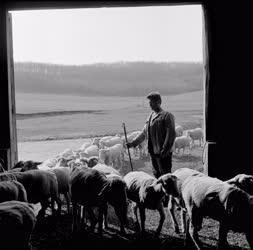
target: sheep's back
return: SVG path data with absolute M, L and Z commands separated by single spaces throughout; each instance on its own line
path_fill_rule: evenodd
M 126 183 L 127 189 L 127 194 L 128 198 L 135 202 L 140 202 L 140 192 L 143 193 L 145 189 L 149 186 L 150 186 L 156 182 L 156 178 L 144 172 L 140 171 L 135 171 L 127 174 L 123 178 Z
M 85 205 L 85 204 L 90 206 L 94 205 L 95 206 L 101 203 L 101 199 L 99 195 L 102 190 L 108 183 L 106 176 L 102 173 L 96 170 L 87 168 L 89 169 L 75 171 L 75 173 L 71 175 L 71 187 L 72 201 Z

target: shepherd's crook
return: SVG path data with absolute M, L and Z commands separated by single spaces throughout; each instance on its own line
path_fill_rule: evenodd
M 130 152 L 128 147 L 127 147 L 129 159 L 130 161 L 131 170 L 133 171 L 133 168 L 131 158 Z M 124 132 L 126 144 L 127 142 L 128 144 L 126 131 L 125 124 L 125 123 L 122 123 L 123 129 L 124 127 Z

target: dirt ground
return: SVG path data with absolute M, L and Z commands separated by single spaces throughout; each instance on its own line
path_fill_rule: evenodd
M 89 227 L 83 228 L 75 235 L 71 234 L 72 216 L 66 213 L 66 206 L 63 206 L 62 215 L 57 218 L 51 217 L 51 210 L 47 211 L 47 215 L 42 221 L 38 221 L 32 235 L 31 242 L 32 250 L 42 250 L 55 249 L 60 250 L 80 248 L 113 248 L 132 248 L 167 249 L 192 249 L 192 245 L 184 246 L 184 234 L 177 235 L 174 231 L 169 216 L 166 216 L 162 231 L 159 238 L 155 237 L 154 233 L 158 225 L 159 215 L 157 211 L 147 210 L 146 215 L 146 225 L 147 233 L 141 239 L 134 229 L 134 217 L 130 207 L 128 212 L 129 220 L 129 226 L 127 230 L 127 235 L 123 236 L 119 234 L 118 220 L 111 207 L 109 210 L 109 216 L 110 230 L 105 230 L 102 237 L 95 233 L 89 232 Z M 75 150 L 81 146 L 87 139 L 78 139 L 76 140 L 71 140 L 24 142 L 18 144 L 18 155 L 19 160 L 30 160 L 43 161 L 54 156 L 68 148 Z M 190 153 L 173 155 L 173 166 L 172 173 L 176 168 L 186 167 L 193 168 L 202 171 L 202 157 L 203 147 L 195 146 Z M 200 239 L 204 245 L 203 249 L 216 249 L 218 234 L 218 223 L 210 219 L 204 219 L 203 227 L 200 233 Z M 231 249 L 250 249 L 243 234 L 229 232 L 228 239 Z M 142 170 L 149 173 L 152 173 L 149 157 L 145 157 L 144 159 L 140 159 L 132 154 L 133 170 Z M 127 154 L 121 172 L 124 175 L 131 170 L 129 160 Z

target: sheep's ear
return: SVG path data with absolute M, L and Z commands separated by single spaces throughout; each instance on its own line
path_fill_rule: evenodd
M 164 185 L 164 181 L 162 177 L 162 176 L 158 178 L 157 183 L 157 184 L 161 184 Z

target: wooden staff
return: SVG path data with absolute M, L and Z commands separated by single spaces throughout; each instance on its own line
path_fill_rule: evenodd
M 122 124 L 124 131 L 125 139 L 126 143 L 128 143 L 127 139 L 127 135 L 125 125 L 125 123 L 122 123 Z M 129 147 L 127 147 L 129 159 L 130 161 L 131 170 L 133 171 L 132 160 L 131 162 L 131 157 L 129 149 Z

